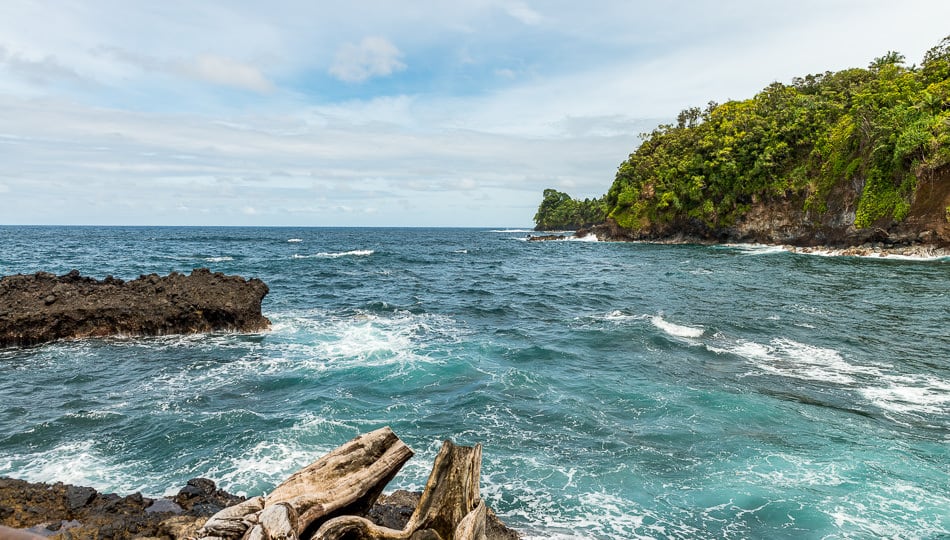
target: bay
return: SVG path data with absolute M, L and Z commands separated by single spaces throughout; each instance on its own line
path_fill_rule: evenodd
M 389 424 L 417 453 L 389 488 L 421 489 L 442 439 L 484 444 L 483 495 L 504 520 L 530 538 L 935 538 L 950 534 L 950 271 L 947 260 L 915 261 L 810 256 L 757 246 L 703 246 L 586 242 L 526 242 L 524 230 L 153 227 L 0 227 L 0 274 L 79 271 L 84 275 L 130 279 L 148 273 L 188 272 L 196 267 L 263 279 L 271 288 L 262 308 L 274 325 L 265 333 L 65 341 L 27 349 L 0 349 L 0 474 L 35 481 L 64 481 L 122 493 L 167 494 L 194 476 L 210 477 L 226 490 L 253 495 L 269 490 L 285 476 L 357 434 Z

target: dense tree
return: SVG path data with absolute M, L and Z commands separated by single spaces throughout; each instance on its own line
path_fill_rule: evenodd
M 602 198 L 594 199 L 574 200 L 568 194 L 552 189 L 545 189 L 542 201 L 534 218 L 537 230 L 552 230 L 577 229 L 601 223 L 605 220 L 607 208 Z
M 642 137 L 642 145 L 619 166 L 614 183 L 604 198 L 608 215 L 624 228 L 638 230 L 655 223 L 689 220 L 714 228 L 729 226 L 756 201 L 782 198 L 802 201 L 806 209 L 819 215 L 826 211 L 831 193 L 840 185 L 858 186 L 860 193 L 854 225 L 860 228 L 905 219 L 919 178 L 926 178 L 939 168 L 950 164 L 950 36 L 926 53 L 920 68 L 904 66 L 904 55 L 891 51 L 871 62 L 868 69 L 851 69 L 796 78 L 791 85 L 774 82 L 751 99 L 709 104 L 705 109 L 689 108 L 678 115 L 676 124 L 662 125 Z

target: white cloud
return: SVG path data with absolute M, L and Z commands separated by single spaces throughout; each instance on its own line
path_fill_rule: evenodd
M 338 49 L 333 63 L 329 70 L 330 74 L 345 82 L 359 83 L 374 77 L 384 77 L 406 68 L 406 64 L 401 61 L 403 55 L 397 47 L 383 37 L 366 37 L 358 44 L 346 43 Z
M 229 86 L 261 93 L 271 93 L 274 89 L 274 85 L 262 75 L 258 69 L 250 65 L 225 57 L 209 54 L 203 54 L 180 64 L 179 69 L 184 75 L 203 81 L 225 86 Z
M 510 16 L 527 25 L 534 25 L 538 24 L 543 20 L 543 16 L 523 2 L 519 1 L 511 1 L 503 3 L 503 8 Z

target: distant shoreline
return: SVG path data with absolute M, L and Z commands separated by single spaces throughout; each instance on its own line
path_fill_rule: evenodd
M 772 249 L 798 254 L 821 256 L 834 256 L 900 260 L 934 261 L 950 258 L 950 248 L 938 246 L 934 244 L 920 244 L 897 246 L 891 246 L 881 243 L 868 243 L 856 246 L 836 247 L 822 245 L 806 246 L 750 242 L 713 242 L 687 237 L 678 237 L 666 239 L 638 239 L 634 240 L 611 238 L 604 238 L 595 232 L 582 229 L 576 232 L 567 230 L 549 231 L 536 231 L 538 235 L 528 235 L 525 240 L 534 241 L 587 241 L 668 245 L 690 245 Z M 591 240 L 592 235 L 597 240 Z

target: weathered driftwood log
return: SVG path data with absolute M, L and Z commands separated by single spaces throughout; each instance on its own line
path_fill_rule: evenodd
M 307 531 L 314 530 L 331 517 L 348 513 L 364 514 L 413 453 L 389 428 L 385 427 L 359 436 L 294 474 L 281 484 L 261 502 L 252 499 L 243 504 L 223 510 L 211 518 L 198 533 L 199 538 L 220 538 L 233 540 L 244 538 L 283 540 L 301 538 Z
M 329 520 L 320 527 L 313 536 L 313 540 L 485 540 L 486 507 L 479 494 L 479 487 L 481 460 L 481 445 L 470 447 L 458 446 L 447 440 L 437 456 L 419 504 L 406 526 L 400 531 L 379 526 L 360 516 L 346 515 Z

